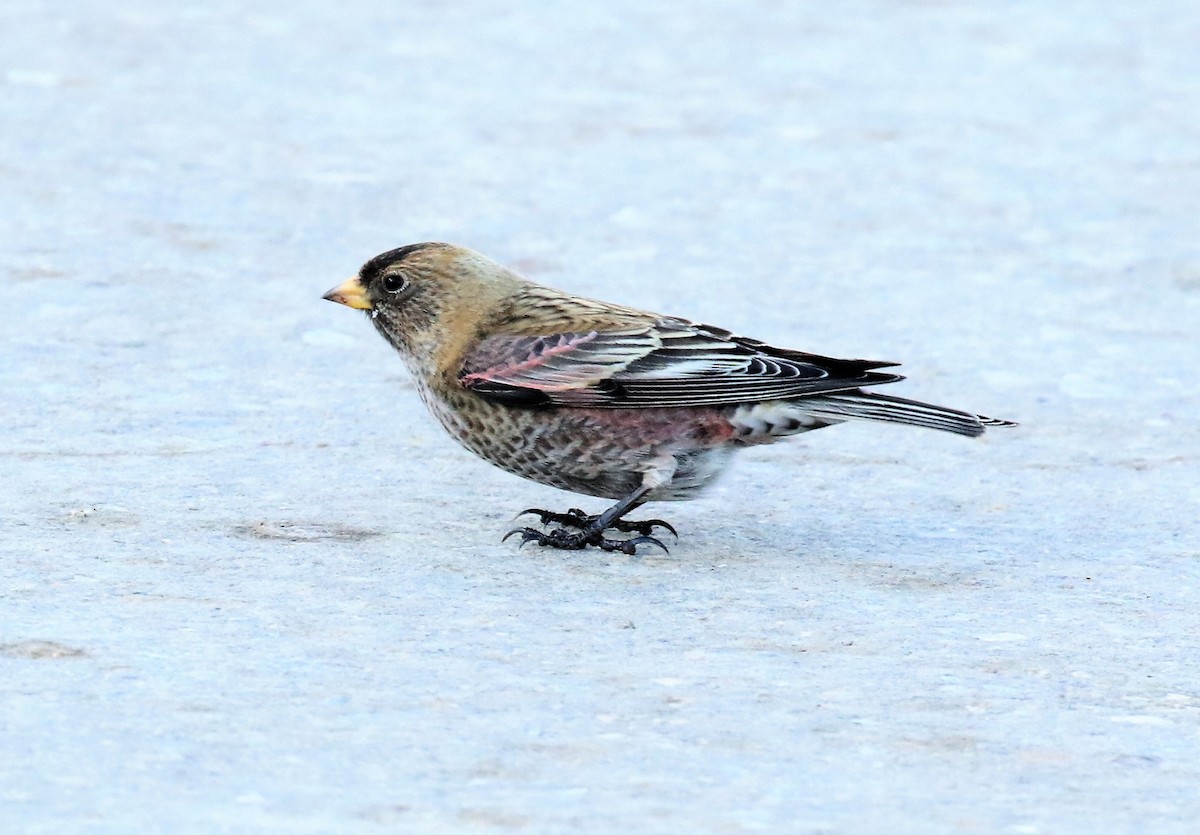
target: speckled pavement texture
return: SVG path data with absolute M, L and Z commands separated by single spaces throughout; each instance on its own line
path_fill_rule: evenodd
M 1194 3 L 982 2 L 413 3 L 8 1 L 0 10 L 0 826 L 4 832 L 809 833 L 1194 833 L 1200 814 L 1200 7 Z M 669 555 L 566 554 L 499 541 L 520 508 L 606 505 L 514 479 L 459 450 L 427 416 L 397 358 L 362 318 L 319 297 L 376 252 L 418 240 L 454 240 L 565 290 L 699 319 L 796 349 L 905 362 L 897 393 L 1022 422 L 977 441 L 906 428 L 844 425 L 749 453 L 701 502 L 647 507 L 680 529 Z

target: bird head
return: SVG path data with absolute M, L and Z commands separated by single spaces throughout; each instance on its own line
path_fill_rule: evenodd
M 356 275 L 326 293 L 325 299 L 368 312 L 376 328 L 402 355 L 413 369 L 429 374 L 453 355 L 458 343 L 473 337 L 480 321 L 517 287 L 524 283 L 522 279 L 489 259 L 469 249 L 445 243 L 418 243 L 391 250 L 368 260 Z

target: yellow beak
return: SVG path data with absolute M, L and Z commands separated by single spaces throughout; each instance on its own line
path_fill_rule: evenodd
M 323 295 L 324 299 L 339 303 L 355 309 L 364 310 L 371 310 L 373 307 L 367 295 L 366 287 L 361 282 L 358 277 L 352 277 Z

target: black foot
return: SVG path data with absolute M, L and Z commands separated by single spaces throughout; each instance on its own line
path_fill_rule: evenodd
M 609 552 L 617 551 L 629 555 L 634 555 L 639 545 L 652 544 L 661 548 L 665 553 L 669 553 L 667 547 L 659 540 L 646 534 L 628 539 L 608 539 L 603 536 L 603 530 L 588 534 L 588 530 L 570 531 L 565 528 L 556 528 L 549 531 L 541 531 L 534 528 L 525 527 L 511 530 L 503 537 L 503 541 L 518 533 L 522 538 L 521 547 L 530 542 L 535 542 L 540 546 L 551 547 L 566 550 L 579 550 L 591 545 Z
M 529 514 L 536 514 L 542 524 L 554 523 L 584 530 L 591 527 L 599 519 L 599 515 L 586 515 L 581 509 L 572 508 L 564 513 L 559 513 L 542 509 L 530 508 L 518 513 L 516 518 Z M 644 537 L 649 537 L 653 532 L 655 527 L 662 527 L 678 539 L 678 534 L 672 525 L 661 519 L 634 521 L 618 519 L 610 523 L 608 528 L 624 533 L 637 533 Z

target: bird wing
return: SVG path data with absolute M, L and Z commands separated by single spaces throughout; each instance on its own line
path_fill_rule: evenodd
M 463 361 L 458 380 L 466 389 L 508 405 L 549 405 L 610 408 L 648 408 L 682 406 L 712 406 L 801 397 L 901 380 L 898 375 L 874 373 L 872 369 L 894 364 L 861 360 L 842 360 L 781 349 L 719 329 L 674 319 L 661 319 L 650 324 L 615 330 L 558 333 L 542 335 L 496 335 L 480 341 Z

